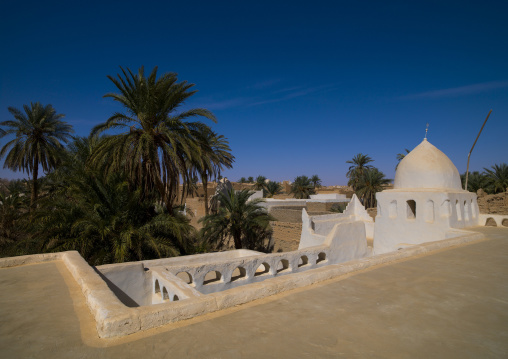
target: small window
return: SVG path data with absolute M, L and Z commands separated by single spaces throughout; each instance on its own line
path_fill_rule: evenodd
M 451 204 L 449 200 L 446 200 L 442 203 L 441 208 L 441 216 L 444 217 L 450 217 L 451 213 Z
M 407 203 L 407 219 L 415 219 L 416 217 L 416 202 L 413 200 L 408 200 Z
M 460 221 L 462 220 L 462 213 L 461 206 L 458 200 L 457 199 L 456 204 L 457 220 Z

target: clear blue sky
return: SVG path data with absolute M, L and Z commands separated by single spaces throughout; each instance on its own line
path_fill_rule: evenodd
M 493 112 L 472 156 L 470 170 L 481 170 L 496 163 L 508 162 L 508 1 L 406 1 L 205 1 L 165 2 L 138 1 L 98 2 L 11 1 L 3 3 L 0 15 L 0 120 L 9 120 L 8 106 L 20 107 L 32 101 L 52 104 L 74 126 L 76 134 L 86 136 L 93 126 L 106 120 L 118 107 L 112 100 L 101 96 L 116 89 L 106 76 L 118 73 L 120 65 L 136 70 L 142 65 L 149 70 L 158 65 L 160 72 L 177 72 L 180 79 L 195 83 L 198 93 L 187 103 L 188 107 L 205 107 L 213 111 L 219 122 L 213 128 L 228 138 L 236 160 L 233 169 L 223 174 L 232 180 L 261 174 L 273 180 L 292 179 L 296 176 L 318 174 L 326 185 L 346 183 L 347 161 L 360 152 L 374 157 L 374 164 L 390 178 L 394 178 L 396 154 L 417 146 L 424 137 L 426 123 L 430 124 L 428 139 L 451 158 L 461 173 L 466 170 L 467 154 L 489 110 Z M 14 178 L 21 176 L 1 168 L 0 177 Z

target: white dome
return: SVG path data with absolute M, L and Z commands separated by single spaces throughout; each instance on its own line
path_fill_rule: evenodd
M 394 189 L 445 189 L 462 190 L 460 176 L 458 170 L 449 158 L 441 151 L 424 139 L 420 144 L 402 159 L 397 168 L 394 184 Z

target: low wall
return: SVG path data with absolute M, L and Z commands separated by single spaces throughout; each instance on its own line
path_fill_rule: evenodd
M 269 210 L 269 214 L 273 216 L 276 220 L 281 222 L 300 223 L 302 222 L 301 217 L 302 210 L 306 206 L 297 206 L 291 207 L 273 207 Z
M 329 212 L 332 208 L 335 204 L 336 206 L 338 202 L 308 202 L 306 208 L 308 212 Z
M 81 288 L 90 309 L 96 321 L 98 334 L 102 338 L 118 337 L 170 323 L 242 304 L 282 292 L 316 283 L 346 274 L 351 273 L 374 266 L 391 262 L 434 251 L 480 240 L 484 237 L 478 233 L 471 232 L 461 237 L 441 241 L 427 243 L 385 254 L 351 261 L 337 265 L 317 266 L 313 269 L 304 271 L 298 266 L 290 267 L 294 275 L 275 276 L 266 280 L 262 283 L 257 283 L 207 295 L 200 296 L 180 301 L 165 302 L 161 304 L 136 308 L 129 308 L 122 304 L 99 276 L 76 251 L 55 253 L 50 255 L 37 255 L 0 259 L 0 268 L 26 264 L 32 264 L 59 259 L 63 261 Z
M 482 240 L 483 234 L 471 232 L 461 237 L 427 243 L 376 256 L 359 259 L 335 265 L 317 266 L 313 269 L 304 271 L 297 266 L 291 268 L 292 275 L 275 276 L 266 280 L 262 283 L 257 283 L 207 295 L 200 296 L 179 301 L 167 301 L 157 305 L 147 306 L 136 308 L 128 308 L 118 299 L 99 276 L 76 251 L 51 254 L 51 258 L 46 255 L 37 255 L 0 259 L 0 268 L 26 264 L 33 264 L 57 259 L 62 260 L 81 288 L 87 303 L 95 319 L 99 337 L 104 338 L 119 337 L 140 331 L 224 309 L 293 289 L 306 286 L 343 275 L 366 269 L 371 267 L 404 259 L 442 249 Z
M 480 212 L 479 217 L 479 221 L 481 226 L 485 226 L 488 222 L 493 221 L 495 222 L 496 226 L 501 227 L 508 227 L 508 215 L 488 214 L 481 214 Z

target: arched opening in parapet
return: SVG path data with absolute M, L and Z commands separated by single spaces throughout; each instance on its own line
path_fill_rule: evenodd
M 301 256 L 298 263 L 298 267 L 302 267 L 308 264 L 308 257 L 304 255 L 302 256 Z
M 158 280 L 157 279 L 155 280 L 154 291 L 156 293 L 160 293 L 160 285 Z
M 488 217 L 486 221 L 485 226 L 492 226 L 497 227 L 497 224 L 495 220 L 491 217 Z
M 446 200 L 442 203 L 441 208 L 441 216 L 444 217 L 450 217 L 451 213 L 451 204 L 449 200 Z
M 318 254 L 318 258 L 317 259 L 316 264 L 323 262 L 325 262 L 327 260 L 326 257 L 326 253 L 322 252 Z
M 416 217 L 416 202 L 413 200 L 408 200 L 407 203 L 407 219 L 415 219 Z
M 173 301 L 179 301 L 179 299 L 178 295 L 175 294 L 173 297 Z
M 218 271 L 209 271 L 205 276 L 204 278 L 203 285 L 206 285 L 215 283 L 220 282 L 222 278 L 222 274 Z
M 462 213 L 461 206 L 458 200 L 456 200 L 456 208 L 457 216 L 457 220 L 460 221 L 462 220 Z
M 472 218 L 475 219 L 476 217 L 476 208 L 475 204 L 473 200 L 471 200 L 470 203 L 471 210 L 472 214 Z
M 233 272 L 231 278 L 231 282 L 241 279 L 246 277 L 246 270 L 242 267 L 237 267 Z
M 503 219 L 501 225 L 502 223 L 502 226 L 508 227 L 508 219 Z
M 426 222 L 431 223 L 435 222 L 434 221 L 434 203 L 432 200 L 428 200 L 426 203 L 425 214 L 425 218 Z
M 279 261 L 277 268 L 277 273 L 283 272 L 289 268 L 289 261 L 285 259 L 283 259 Z
M 464 217 L 465 221 L 468 221 L 469 219 L 469 205 L 467 201 L 464 201 Z
M 163 288 L 162 295 L 163 296 L 163 300 L 169 300 L 169 295 L 167 290 L 164 286 Z
M 188 284 L 192 284 L 193 282 L 193 280 L 191 274 L 187 272 L 178 272 L 176 276 L 183 281 Z
M 258 276 L 269 273 L 270 269 L 270 265 L 268 263 L 264 262 L 263 263 L 259 265 L 255 272 L 255 276 Z

